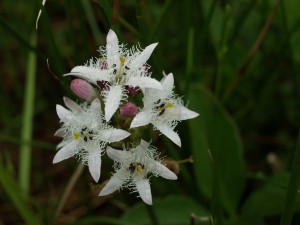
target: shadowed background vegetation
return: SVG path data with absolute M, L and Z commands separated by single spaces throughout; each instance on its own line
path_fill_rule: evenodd
M 293 0 L 282 1 L 278 0 L 192 0 L 182 1 L 170 0 L 158 1 L 136 0 L 74 0 L 48 1 L 43 8 L 41 1 L 31 0 L 1 0 L 0 5 L 0 60 L 1 64 L 0 157 L 0 224 L 75 224 L 156 224 L 167 225 L 198 224 L 253 225 L 300 224 L 300 199 L 297 191 L 300 172 L 300 142 L 297 149 L 297 139 L 300 120 L 300 2 Z M 62 97 L 67 96 L 75 100 L 76 96 L 69 89 L 71 78 L 62 76 L 75 66 L 83 64 L 92 57 L 98 57 L 98 46 L 106 44 L 106 36 L 109 29 L 115 30 L 121 42 L 128 43 L 128 47 L 139 43 L 142 48 L 154 42 L 160 42 L 149 61 L 153 77 L 161 80 L 163 72 L 174 74 L 177 93 L 183 97 L 189 108 L 201 114 L 196 119 L 180 123 L 177 129 L 182 141 L 181 150 L 162 136 L 152 142 L 169 158 L 178 161 L 180 170 L 178 182 L 152 177 L 151 185 L 154 202 L 153 207 L 148 207 L 138 198 L 126 190 L 106 198 L 97 197 L 103 184 L 111 175 L 111 164 L 103 163 L 100 184 L 94 183 L 86 167 L 80 167 L 75 159 L 70 159 L 55 165 L 51 164 L 60 140 L 52 135 L 59 127 L 59 121 L 55 109 L 55 104 L 62 104 Z M 35 25 L 40 7 L 42 11 L 37 31 Z M 295 211 L 292 224 L 291 217 L 294 209 Z

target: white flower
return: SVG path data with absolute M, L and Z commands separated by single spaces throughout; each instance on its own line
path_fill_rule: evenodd
M 152 204 L 152 198 L 150 185 L 148 177 L 147 177 L 149 173 L 168 179 L 175 180 L 177 179 L 177 175 L 171 171 L 160 162 L 156 149 L 151 147 L 148 142 L 141 140 L 141 144 L 136 147 L 128 150 L 125 149 L 121 150 L 116 150 L 110 147 L 107 147 L 107 152 L 108 156 L 116 162 L 115 166 L 116 172 L 111 178 L 106 185 L 102 190 L 99 195 L 102 196 L 110 194 L 119 189 L 123 187 L 127 187 L 135 192 L 137 191 L 144 202 L 150 205 Z
M 125 86 L 144 88 L 149 88 L 162 89 L 161 84 L 156 80 L 150 77 L 148 72 L 149 67 L 146 63 L 158 43 L 155 43 L 148 46 L 142 51 L 137 47 L 128 50 L 123 45 L 119 45 L 118 39 L 114 31 L 110 30 L 107 36 L 107 41 L 106 48 L 100 46 L 100 51 L 101 57 L 97 59 L 91 59 L 86 65 L 73 68 L 71 72 L 65 75 L 74 75 L 95 84 L 100 81 L 108 83 L 108 88 L 103 93 L 105 104 L 105 117 L 106 121 L 109 121 L 118 108 L 122 100 L 126 100 L 127 96 L 127 92 Z
M 65 104 L 70 110 L 67 109 L 60 105 L 57 105 L 56 110 L 62 124 L 62 127 L 54 134 L 64 138 L 62 142 L 57 147 L 59 150 L 53 159 L 53 163 L 56 163 L 74 156 L 80 158 L 82 162 L 88 165 L 91 175 L 96 182 L 99 181 L 101 168 L 101 157 L 108 143 L 119 141 L 129 136 L 129 132 L 119 129 L 114 129 L 105 122 L 101 109 L 100 101 L 96 98 L 91 104 L 79 105 L 70 99 L 65 97 L 64 100 Z
M 175 96 L 172 90 L 174 85 L 174 81 L 173 74 L 171 73 L 161 80 L 162 90 L 145 89 L 145 91 L 143 100 L 144 106 L 143 110 L 136 115 L 131 124 L 130 128 L 133 128 L 146 125 L 150 123 L 158 130 L 179 146 L 181 146 L 181 142 L 180 138 L 174 129 L 179 121 L 185 120 L 197 117 L 199 114 L 188 109 L 184 107 L 183 103 L 181 99 Z

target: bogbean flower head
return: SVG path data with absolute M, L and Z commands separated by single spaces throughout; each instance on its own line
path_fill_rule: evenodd
M 105 88 L 103 88 L 102 94 L 104 98 L 105 106 L 105 117 L 106 121 L 109 121 L 118 108 L 121 101 L 125 101 L 128 93 L 127 88 L 140 88 L 142 89 L 147 88 L 162 89 L 160 82 L 150 77 L 150 73 L 148 73 L 149 65 L 146 63 L 158 43 L 155 43 L 148 46 L 142 50 L 138 47 L 134 47 L 130 49 L 126 49 L 124 45 L 120 45 L 117 37 L 114 31 L 110 30 L 107 36 L 107 42 L 106 47 L 100 47 L 100 58 L 90 60 L 86 65 L 73 68 L 71 72 L 65 75 L 73 75 L 86 80 L 91 83 L 96 84 L 105 84 Z
M 107 152 L 108 156 L 116 162 L 115 167 L 116 172 L 111 178 L 106 185 L 102 190 L 99 195 L 102 196 L 110 194 L 123 187 L 127 187 L 134 192 L 138 192 L 140 196 L 144 202 L 150 205 L 152 204 L 152 198 L 150 185 L 149 180 L 149 176 L 152 174 L 156 176 L 160 176 L 166 179 L 177 180 L 177 175 L 171 171 L 160 162 L 159 156 L 155 148 L 150 146 L 150 144 L 142 139 L 140 145 L 130 149 L 116 150 L 110 147 L 107 148 Z
M 56 110 L 62 126 L 55 134 L 57 136 L 63 137 L 63 141 L 58 146 L 58 151 L 53 160 L 53 164 L 74 156 L 80 159 L 83 163 L 88 165 L 89 170 L 94 180 L 97 182 L 100 178 L 101 164 L 101 155 L 103 154 L 108 143 L 119 141 L 129 136 L 129 132 L 119 129 L 115 129 L 107 124 L 102 113 L 99 99 L 94 99 L 91 104 L 86 103 L 82 105 L 79 105 L 70 99 L 65 97 L 64 99 L 65 105 L 69 108 L 67 109 L 60 105 L 57 105 Z
M 174 81 L 173 74 L 171 73 L 161 80 L 162 90 L 155 90 L 147 88 L 144 93 L 143 104 L 144 102 L 144 107 L 136 116 L 133 120 L 130 127 L 131 128 L 147 125 L 151 123 L 154 127 L 154 128 L 158 130 L 179 146 L 181 146 L 181 142 L 180 138 L 177 133 L 174 129 L 179 121 L 190 119 L 197 117 L 199 114 L 188 109 L 184 106 L 181 98 L 176 97 L 173 91 Z

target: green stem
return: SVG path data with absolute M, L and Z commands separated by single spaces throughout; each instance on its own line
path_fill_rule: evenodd
M 73 188 L 76 182 L 79 178 L 82 172 L 83 172 L 84 166 L 83 164 L 79 164 L 77 168 L 69 181 L 61 197 L 55 212 L 54 217 L 54 222 L 57 219 L 61 212 L 65 203 Z
M 280 225 L 290 225 L 292 221 L 292 214 L 293 216 L 295 202 L 300 178 L 300 131 L 299 129 L 298 139 L 296 148 L 293 159 L 293 163 L 291 172 L 286 196 L 285 203 L 282 214 L 281 221 Z
M 36 55 L 34 51 L 30 51 L 28 55 L 27 70 L 26 75 L 25 94 L 24 99 L 22 127 L 21 132 L 21 139 L 22 143 L 20 147 L 20 163 L 19 178 L 20 186 L 23 190 L 26 196 L 28 195 L 29 189 L 30 171 L 31 163 L 31 145 L 27 143 L 31 142 L 32 138 L 33 117 L 34 111 L 35 86 L 36 74 Z M 30 42 L 31 46 L 36 46 L 37 39 L 35 30 L 31 35 Z

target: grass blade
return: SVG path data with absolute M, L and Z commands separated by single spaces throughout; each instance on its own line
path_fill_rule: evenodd
M 33 119 L 34 109 L 35 88 L 36 66 L 36 56 L 35 52 L 31 51 L 28 54 L 27 70 L 26 75 L 26 81 L 24 101 L 23 112 L 23 121 L 21 133 L 21 137 L 22 143 L 20 149 L 20 168 L 19 172 L 20 186 L 23 190 L 26 196 L 27 194 L 28 196 L 29 188 L 31 157 L 31 145 L 25 142 L 31 142 L 32 136 Z M 31 35 L 30 42 L 31 45 L 35 46 L 37 39 L 35 30 Z
M 293 163 L 289 181 L 284 208 L 282 214 L 281 221 L 280 225 L 290 225 L 292 220 L 292 217 L 294 210 L 295 201 L 297 193 L 298 186 L 300 178 L 300 131 L 299 131 L 297 144 L 293 159 Z
M 7 172 L 7 170 L 3 167 L 3 163 L 1 161 L 0 166 L 0 183 L 4 190 L 15 207 L 19 213 L 21 217 L 25 220 L 26 224 L 35 225 L 41 225 L 42 223 L 37 215 L 33 212 L 29 206 L 24 200 L 21 195 L 22 192 L 19 190 L 18 185 Z

